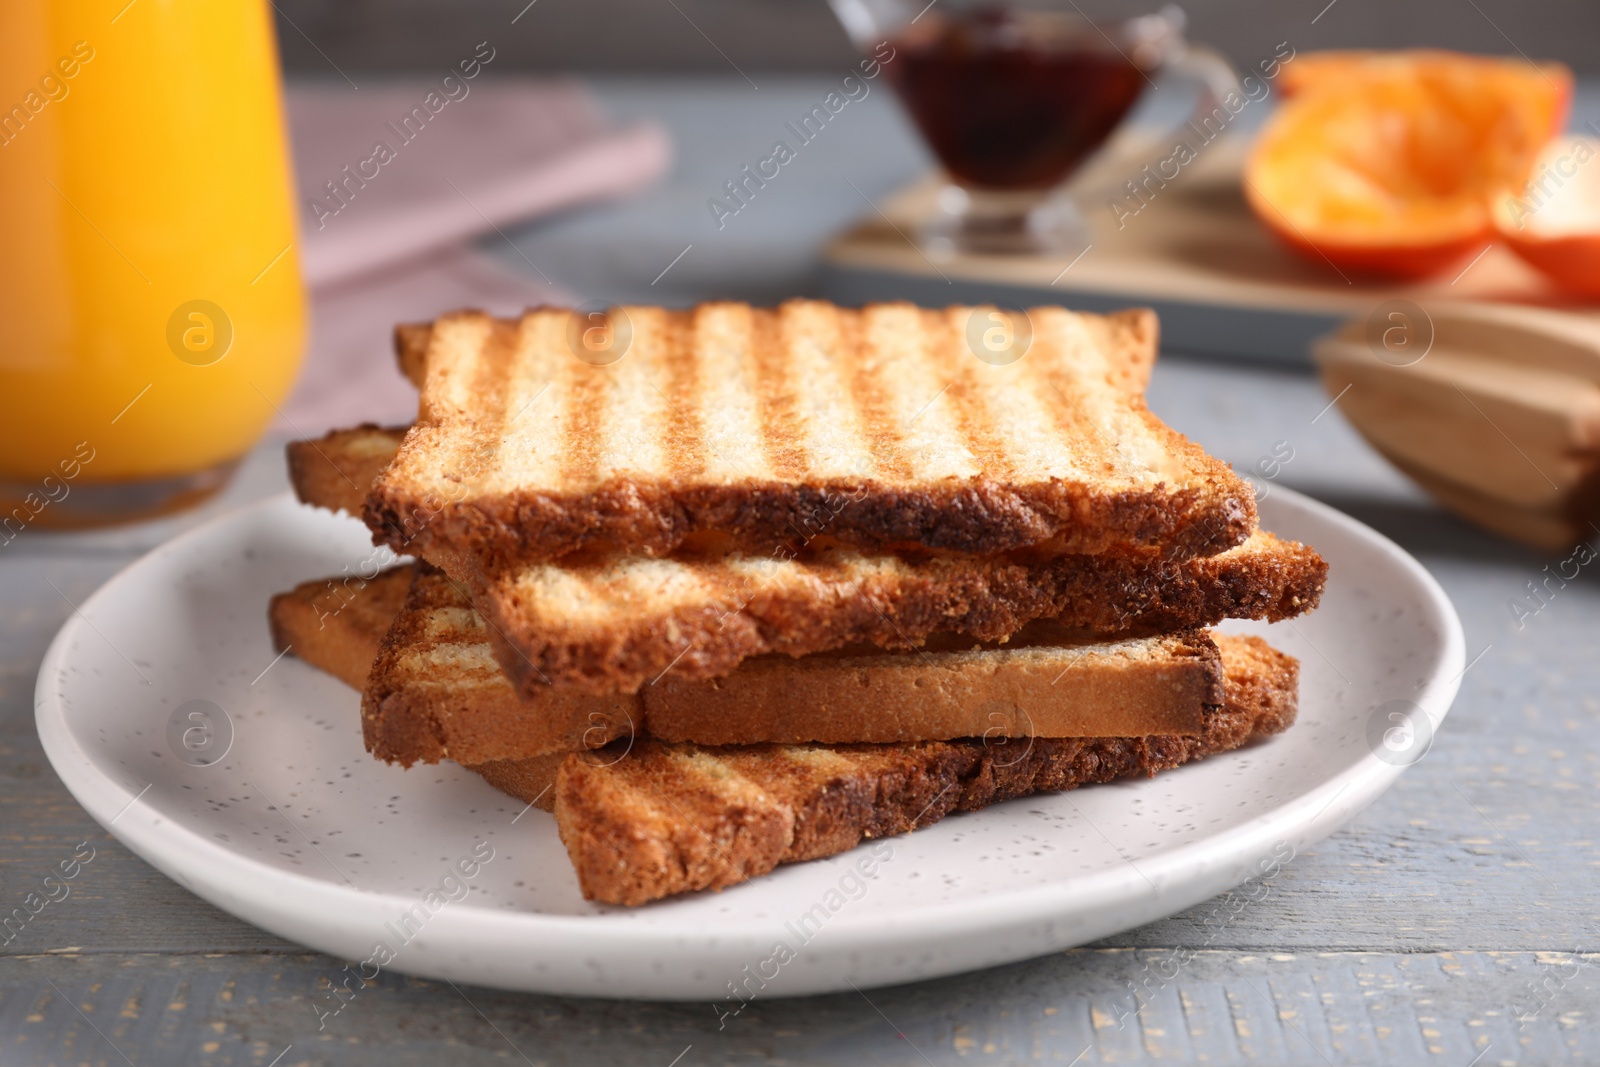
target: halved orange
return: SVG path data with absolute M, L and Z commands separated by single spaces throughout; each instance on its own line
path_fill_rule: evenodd
M 1505 189 L 1522 185 L 1540 149 L 1563 124 L 1571 95 L 1572 77 L 1565 67 L 1436 52 L 1303 55 L 1285 66 L 1285 75 L 1302 63 L 1291 95 L 1267 125 L 1253 149 L 1245 169 L 1245 194 L 1259 218 L 1291 247 L 1318 262 L 1328 260 L 1343 270 L 1407 277 L 1431 276 L 1488 242 L 1494 231 L 1490 208 Z
M 1481 64 L 1503 65 L 1506 61 L 1437 49 L 1385 50 L 1326 50 L 1299 54 L 1281 65 L 1275 87 L 1282 97 L 1288 98 L 1309 90 L 1330 85 L 1348 85 L 1351 78 L 1360 78 L 1365 72 L 1401 66 L 1413 68 L 1431 66 L 1454 66 Z M 1532 69 L 1546 73 L 1558 82 L 1564 77 L 1570 77 L 1561 63 L 1534 64 Z M 1515 64 L 1527 69 L 1527 63 Z
M 1564 136 L 1550 140 L 1535 162 L 1526 185 L 1500 198 L 1493 215 L 1500 235 L 1516 254 L 1568 291 L 1600 299 L 1600 138 Z
M 1293 97 L 1307 90 L 1346 77 L 1367 64 L 1386 56 L 1414 60 L 1420 55 L 1414 51 L 1385 53 L 1372 50 L 1326 50 L 1315 52 L 1298 54 L 1282 65 L 1276 83 L 1276 90 L 1285 98 Z

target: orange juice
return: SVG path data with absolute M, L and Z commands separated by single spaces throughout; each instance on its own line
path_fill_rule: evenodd
M 267 3 L 255 0 L 6 0 L 0 7 L 0 334 L 0 542 L 28 522 L 58 525 L 95 486 L 171 485 L 232 464 L 256 442 L 293 383 L 303 346 L 304 314 L 274 35 Z

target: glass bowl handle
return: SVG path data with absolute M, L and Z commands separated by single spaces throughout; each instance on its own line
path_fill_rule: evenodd
M 1199 131 L 1206 119 L 1213 119 L 1220 109 L 1225 117 L 1220 129 L 1227 129 L 1237 112 L 1228 111 L 1224 102 L 1230 94 L 1242 102 L 1245 98 L 1238 76 L 1231 64 L 1221 53 L 1203 45 L 1183 44 L 1178 54 L 1162 66 L 1162 74 L 1170 73 L 1195 82 L 1198 87 L 1197 98 L 1192 112 L 1184 122 Z M 1193 145 L 1197 152 L 1200 145 Z

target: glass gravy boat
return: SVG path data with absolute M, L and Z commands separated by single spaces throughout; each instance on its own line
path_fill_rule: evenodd
M 829 0 L 855 45 L 868 53 L 888 42 L 894 53 L 883 65 L 910 115 L 951 181 L 938 197 L 939 210 L 920 234 L 925 251 L 1071 255 L 1087 247 L 1087 228 L 1072 202 L 1060 193 L 1061 186 L 1109 139 L 1157 77 L 1172 75 L 1199 83 L 1192 121 L 1209 117 L 1239 82 L 1226 60 L 1211 50 L 1187 44 L 1183 36 L 1184 14 L 1176 7 L 1121 22 L 1095 22 L 1080 15 L 1071 0 L 1018 0 L 1001 4 L 985 0 Z

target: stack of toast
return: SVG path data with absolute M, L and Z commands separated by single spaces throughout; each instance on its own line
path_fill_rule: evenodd
M 375 757 L 403 764 L 456 760 L 504 791 L 552 812 L 587 899 L 625 905 L 741 882 L 787 862 L 816 858 L 1020 795 L 1157 772 L 1285 730 L 1296 714 L 1298 664 L 1259 639 L 1208 632 L 1222 618 L 1285 619 L 1315 607 L 1327 569 L 1314 550 L 1258 530 L 1250 486 L 1148 412 L 1142 396 L 1156 354 L 1156 318 L 1145 310 L 1098 316 L 1040 307 L 1027 313 L 1031 341 L 1020 359 L 994 360 L 972 342 L 995 309 L 884 304 L 854 310 L 797 300 L 771 310 L 724 302 L 683 310 L 617 307 L 599 317 L 545 307 L 508 320 L 468 311 L 396 330 L 400 367 L 421 393 L 412 428 L 359 427 L 289 446 L 291 478 L 302 501 L 363 516 L 377 542 L 415 561 L 308 583 L 272 601 L 275 642 L 362 690 L 363 739 Z

